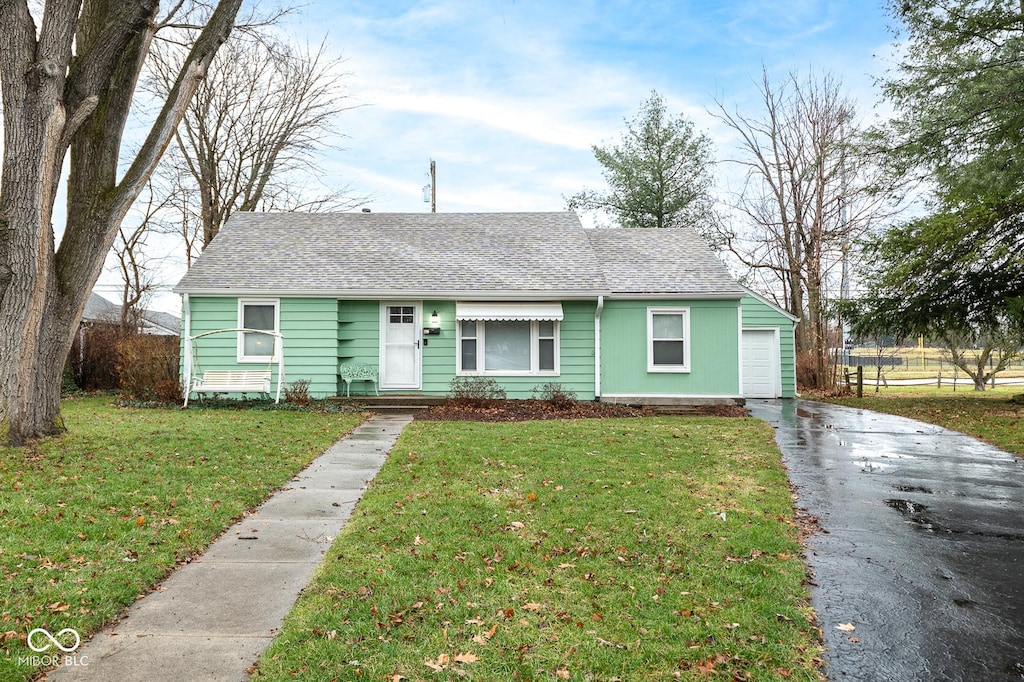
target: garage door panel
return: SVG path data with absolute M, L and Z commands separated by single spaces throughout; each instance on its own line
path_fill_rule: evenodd
M 774 330 L 744 330 L 742 334 L 743 346 L 743 396 L 751 398 L 774 398 L 778 396 L 777 379 L 779 375 L 779 359 Z

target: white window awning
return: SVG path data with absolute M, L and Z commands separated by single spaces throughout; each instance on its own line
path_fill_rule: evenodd
M 456 319 L 478 321 L 519 320 L 561 321 L 564 317 L 561 303 L 486 303 L 456 302 Z

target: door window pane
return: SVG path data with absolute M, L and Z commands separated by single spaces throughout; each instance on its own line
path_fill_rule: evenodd
M 414 307 L 408 306 L 388 306 L 389 318 L 389 322 L 397 324 L 414 324 Z

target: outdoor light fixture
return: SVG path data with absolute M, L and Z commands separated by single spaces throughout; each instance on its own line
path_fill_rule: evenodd
M 423 328 L 423 335 L 439 335 L 441 331 L 440 326 L 440 321 L 438 312 L 434 309 L 429 318 L 429 326 Z M 428 340 L 424 339 L 424 344 L 426 344 Z

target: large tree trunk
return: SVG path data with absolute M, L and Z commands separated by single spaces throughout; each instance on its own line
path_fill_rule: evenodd
M 38 33 L 26 2 L 0 2 L 0 79 L 3 92 L 4 152 L 2 184 L 0 188 L 0 440 L 16 445 L 61 431 L 60 392 L 63 367 L 87 299 L 122 220 L 157 163 L 205 69 L 232 26 L 242 0 L 222 0 L 200 34 L 175 87 L 122 179 L 116 181 L 122 136 L 140 71 L 155 30 L 159 0 L 113 3 L 100 0 L 52 0 L 45 5 L 45 18 Z M 55 250 L 52 214 L 62 166 L 69 149 L 68 216 L 59 250 Z

